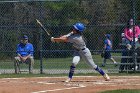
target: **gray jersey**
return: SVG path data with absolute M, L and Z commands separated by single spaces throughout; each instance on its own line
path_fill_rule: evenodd
M 91 52 L 89 50 L 86 46 L 85 42 L 83 38 L 80 34 L 76 34 L 70 33 L 66 35 L 68 38 L 68 42 L 72 43 L 74 48 L 75 48 L 74 56 L 73 60 L 73 64 L 77 65 L 80 60 L 80 56 L 81 57 L 89 64 L 90 64 L 95 70 L 97 66 L 94 62 L 92 58 Z
M 86 48 L 85 42 L 84 41 L 81 35 L 77 34 L 73 34 L 68 37 L 68 42 L 73 43 L 73 47 L 79 50 Z

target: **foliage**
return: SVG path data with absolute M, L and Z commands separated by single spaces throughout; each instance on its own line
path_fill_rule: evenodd
M 54 2 L 49 2 L 51 3 L 46 2 L 46 4 L 45 4 L 47 9 L 52 12 L 49 12 L 49 17 L 48 15 L 47 23 L 52 25 L 55 26 L 63 25 L 67 25 L 71 24 L 70 25 L 78 21 L 85 20 L 83 19 L 85 14 L 83 9 L 85 8 L 80 7 L 80 5 L 76 2 L 56 2 L 58 3 Z

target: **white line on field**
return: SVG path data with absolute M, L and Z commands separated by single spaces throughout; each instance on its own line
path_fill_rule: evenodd
M 38 82 L 36 83 L 43 84 L 54 84 L 56 83 L 52 83 L 42 82 Z
M 64 88 L 60 89 L 48 90 L 41 91 L 33 92 L 30 93 L 43 93 L 47 92 L 45 93 L 50 92 L 56 91 L 67 90 L 74 89 L 86 87 L 87 86 L 79 86 L 81 87 L 76 87 Z
M 24 78 L 1 78 L 3 79 L 8 80 L 12 80 L 19 79 L 17 80 L 22 79 L 26 79 Z
M 111 76 L 113 77 L 117 77 L 115 78 L 119 77 L 126 78 L 131 78 L 136 77 L 134 78 L 139 78 L 140 76 Z M 34 78 L 45 78 L 43 79 L 48 78 L 67 78 L 67 76 L 62 76 L 64 77 L 31 77 Z M 88 77 L 86 78 L 90 77 L 88 78 L 93 77 L 103 77 L 101 76 L 73 76 L 76 77 Z M 28 79 L 26 78 L 1 78 L 4 79 Z

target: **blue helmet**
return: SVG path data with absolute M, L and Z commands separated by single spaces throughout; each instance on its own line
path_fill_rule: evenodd
M 110 39 L 111 35 L 110 34 L 106 34 L 105 36 Z
M 83 32 L 85 28 L 84 24 L 80 23 L 77 23 L 73 25 L 74 28 L 80 32 Z

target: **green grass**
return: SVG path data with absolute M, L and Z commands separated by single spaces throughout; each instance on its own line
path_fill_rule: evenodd
M 140 93 L 140 90 L 130 89 L 125 89 L 121 90 L 113 90 L 102 92 L 99 93 Z
M 48 75 L 44 74 L 2 74 L 1 73 L 0 78 L 16 78 L 29 77 L 44 77 Z
M 59 77 L 65 76 L 69 75 L 67 73 L 65 74 L 43 74 L 45 73 L 41 74 L 33 74 L 23 73 L 21 74 L 2 74 L 1 73 L 0 78 L 14 78 L 27 77 L 57 77 L 55 76 Z M 122 74 L 118 73 L 112 74 L 112 73 L 108 75 L 110 76 L 140 76 L 140 73 L 131 73 L 133 74 L 121 73 Z M 85 73 L 78 73 L 80 74 L 75 74 L 75 76 L 100 76 L 100 74 L 96 73 L 89 73 L 83 74 Z
M 70 58 L 43 58 L 42 62 L 44 70 L 45 69 L 69 69 L 69 67 L 72 61 L 72 57 L 68 57 Z M 0 65 L 1 69 L 13 69 L 14 67 L 13 60 L 0 60 Z M 86 62 L 81 59 L 78 65 L 77 64 L 77 69 L 87 69 L 91 68 L 86 64 Z M 93 55 L 93 59 L 96 64 L 100 66 L 101 66 L 103 60 L 100 55 Z M 40 67 L 40 60 L 35 59 L 35 63 L 34 68 L 39 69 Z M 114 65 L 105 65 L 107 66 L 102 69 L 114 68 Z M 120 53 L 113 53 L 112 55 L 114 56 L 115 55 L 120 55 Z M 118 58 L 114 60 L 118 61 L 116 62 L 120 62 L 120 58 Z M 109 60 L 107 60 L 107 63 L 113 63 Z M 22 65 L 24 69 L 26 66 L 26 65 Z

